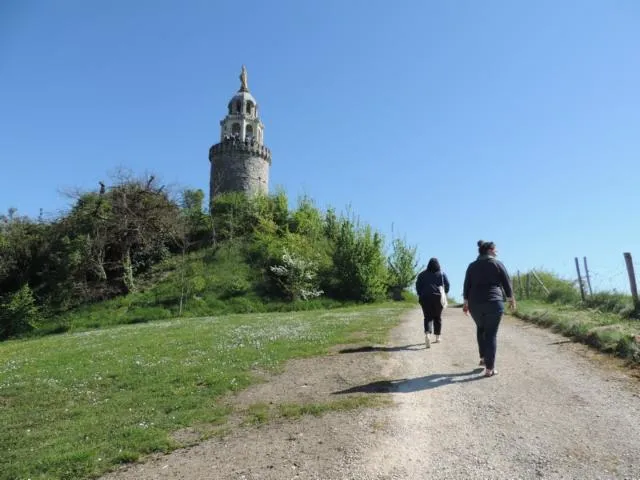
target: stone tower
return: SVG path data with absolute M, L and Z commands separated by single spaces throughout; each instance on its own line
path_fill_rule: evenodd
M 221 127 L 220 142 L 210 147 L 209 158 L 211 164 L 210 185 L 210 200 L 220 193 L 233 192 L 243 192 L 249 195 L 268 192 L 269 169 L 271 164 L 271 152 L 264 144 L 264 126 L 259 118 L 257 102 L 249 91 L 247 84 L 247 74 L 246 69 L 243 65 L 240 77 L 240 90 L 233 96 L 228 104 L 228 114 L 220 123 Z

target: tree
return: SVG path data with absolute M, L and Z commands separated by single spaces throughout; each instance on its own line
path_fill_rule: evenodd
M 119 257 L 122 275 L 122 281 L 125 292 L 135 291 L 135 275 L 137 271 L 145 270 L 167 253 L 167 245 L 172 239 L 172 234 L 179 211 L 177 204 L 170 199 L 162 186 L 158 186 L 155 176 L 151 175 L 146 178 L 123 177 L 117 185 L 112 187 L 108 194 L 113 213 L 110 218 L 109 227 L 109 235 L 115 242 L 110 245 L 111 250 Z
M 206 213 L 203 208 L 204 198 L 204 192 L 200 189 L 186 189 L 182 192 L 181 205 L 181 213 L 184 218 L 186 231 L 184 232 L 189 238 L 189 243 L 192 245 L 203 246 L 210 243 L 211 237 L 212 225 L 211 216 Z
M 6 339 L 24 333 L 36 328 L 37 324 L 41 318 L 39 309 L 36 303 L 33 293 L 28 284 L 25 284 L 5 302 L 0 302 L 0 339 Z
M 346 218 L 340 219 L 333 255 L 334 271 L 335 279 L 334 294 L 344 298 L 368 302 L 372 302 L 382 298 L 386 294 L 388 272 L 383 249 L 384 244 L 382 236 L 367 225 L 362 227 L 357 221 Z
M 392 252 L 388 258 L 389 278 L 389 286 L 393 293 L 395 299 L 401 299 L 401 292 L 412 284 L 416 277 L 418 272 L 417 247 L 408 245 L 405 239 L 395 238 L 392 242 Z

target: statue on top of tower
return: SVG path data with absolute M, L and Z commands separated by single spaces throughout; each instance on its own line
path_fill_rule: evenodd
M 245 66 L 243 64 L 240 76 L 241 86 L 240 91 L 246 92 L 250 91 L 248 90 L 247 77 L 247 71 Z

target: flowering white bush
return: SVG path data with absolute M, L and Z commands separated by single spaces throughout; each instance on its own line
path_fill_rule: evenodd
M 318 286 L 317 275 L 317 265 L 310 260 L 290 254 L 285 247 L 282 259 L 282 264 L 271 266 L 270 270 L 274 276 L 283 294 L 292 300 L 302 299 L 306 300 L 320 296 L 324 293 Z

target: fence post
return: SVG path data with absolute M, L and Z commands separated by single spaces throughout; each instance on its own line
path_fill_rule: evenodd
M 586 255 L 583 259 L 584 263 L 585 275 L 590 296 L 594 295 L 592 294 L 592 288 L 590 280 L 590 276 L 587 264 L 587 258 Z
M 531 276 L 531 275 L 532 274 L 528 273 L 526 275 L 526 298 L 529 299 L 530 297 Z
M 546 295 L 549 295 L 550 293 L 550 292 L 536 273 L 535 270 L 532 270 L 531 272 L 534 277 L 538 283 L 539 283 Z
M 633 299 L 635 309 L 638 308 L 639 301 L 638 300 L 638 294 L 635 275 L 633 263 L 631 253 L 627 252 L 623 254 L 625 259 L 626 266 L 629 278 L 631 292 Z
M 579 262 L 577 257 L 575 257 L 575 262 L 577 273 L 580 290 L 582 302 L 583 301 L 584 303 L 585 299 L 585 293 L 581 275 L 580 271 Z
M 522 298 L 522 283 L 520 273 L 518 269 L 517 274 L 517 281 L 518 287 L 517 291 L 519 299 L 520 298 Z

